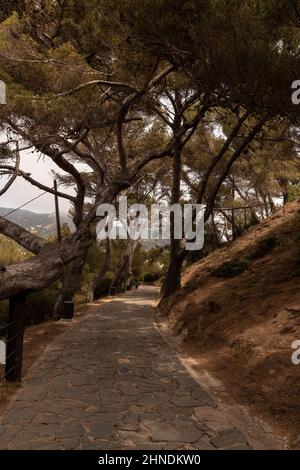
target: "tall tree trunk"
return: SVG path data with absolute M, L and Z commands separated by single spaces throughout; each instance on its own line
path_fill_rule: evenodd
M 127 287 L 131 280 L 132 272 L 132 260 L 135 249 L 139 243 L 136 241 L 129 238 L 126 251 L 123 256 L 119 265 L 116 270 L 112 281 L 110 290 L 115 289 L 115 292 L 119 288 L 122 275 L 126 269 L 125 287 Z
M 168 297 L 181 288 L 181 281 L 182 267 L 185 255 L 185 252 L 182 248 L 180 240 L 174 238 L 175 232 L 175 221 L 174 214 L 171 212 L 170 219 L 170 230 L 171 235 L 170 248 L 170 259 L 167 273 L 163 289 L 162 300 Z M 181 149 L 180 147 L 174 152 L 173 163 L 173 178 L 171 198 L 171 205 L 179 203 L 180 199 L 181 165 L 182 167 Z
M 289 187 L 288 181 L 282 178 L 278 179 L 278 180 L 282 193 L 283 201 L 283 205 L 286 205 L 289 201 L 289 196 L 288 185 Z
M 218 231 L 215 220 L 215 215 L 214 211 L 212 211 L 211 216 L 211 222 L 213 231 L 214 239 L 214 243 L 218 246 L 220 243 L 220 239 Z
M 163 300 L 172 295 L 176 291 L 181 288 L 181 278 L 183 262 L 185 257 L 185 252 L 182 248 L 179 240 L 175 240 L 171 243 L 170 260 L 165 281 L 163 288 L 163 293 L 162 300 Z
M 256 188 L 255 191 L 256 198 L 257 200 L 260 205 L 258 209 L 259 213 L 260 213 L 261 219 L 259 222 L 259 224 L 261 220 L 265 220 L 264 219 L 264 214 L 263 207 L 261 203 L 259 192 Z
M 284 205 L 286 205 L 289 201 L 289 199 L 288 184 L 286 183 L 282 185 L 283 204 Z
M 81 256 L 76 259 L 67 266 L 64 271 L 63 281 L 63 285 L 60 291 L 54 308 L 53 317 L 57 320 L 61 318 L 63 314 L 64 304 L 67 301 L 73 301 L 74 296 L 79 286 L 83 269 L 86 259 L 88 250 L 84 250 Z
M 271 214 L 273 214 L 275 212 L 276 208 L 274 201 L 271 194 L 268 192 L 267 191 L 267 196 L 269 204 L 269 206 L 271 210 Z
M 109 269 L 110 268 L 111 260 L 111 242 L 109 238 L 108 237 L 105 241 L 105 253 L 103 263 L 101 267 L 95 274 L 90 284 L 88 294 L 88 301 L 92 303 L 95 299 L 95 293 L 97 286 L 99 286 L 105 275 Z
M 286 205 L 289 201 L 289 194 L 287 190 L 284 190 L 283 193 L 283 205 Z
M 232 237 L 233 241 L 235 241 L 237 237 L 237 230 L 235 220 L 235 211 L 236 210 L 232 209 Z M 233 175 L 231 179 L 232 187 L 232 203 L 234 206 L 235 198 L 235 179 Z
M 110 289 L 110 292 L 117 291 L 119 287 L 122 274 L 126 268 L 128 261 L 128 253 L 126 252 L 122 258 L 122 259 L 114 274 Z
M 138 241 L 133 240 L 129 240 L 128 253 L 128 260 L 126 268 L 125 281 L 125 287 L 126 289 L 131 287 L 132 280 L 133 274 L 133 257 L 135 250 L 138 245 Z
M 260 194 L 263 201 L 264 206 L 263 207 L 264 213 L 266 218 L 268 218 L 270 214 L 269 212 L 269 208 L 267 196 L 265 192 L 261 190 L 260 189 Z

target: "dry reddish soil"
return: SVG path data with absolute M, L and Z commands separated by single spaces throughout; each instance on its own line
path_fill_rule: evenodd
M 288 438 L 291 447 L 300 447 L 300 366 L 293 365 L 291 358 L 293 352 L 292 343 L 296 340 L 300 340 L 300 200 L 286 206 L 260 225 L 253 228 L 241 238 L 230 245 L 215 252 L 186 270 L 183 278 L 184 290 L 161 305 L 159 320 L 162 327 L 175 337 L 180 350 L 192 359 L 194 369 L 205 369 L 225 384 L 226 389 L 234 400 L 249 407 L 249 411 L 266 420 L 275 431 Z M 234 278 L 214 277 L 213 272 L 226 261 L 235 260 L 243 260 L 256 250 L 266 238 L 276 237 L 275 247 L 268 254 L 262 253 L 251 261 L 247 270 Z

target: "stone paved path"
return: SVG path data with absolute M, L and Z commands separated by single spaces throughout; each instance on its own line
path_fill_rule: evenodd
M 57 338 L 38 360 L 24 380 L 22 389 L 9 405 L 0 421 L 0 449 L 6 449 L 144 449 L 218 449 L 223 448 L 246 449 L 250 448 L 247 437 L 221 413 L 214 398 L 192 379 L 177 357 L 154 326 L 150 306 L 155 294 L 155 289 L 146 287 L 117 298 L 113 301 L 100 306 L 97 312 L 81 321 L 65 334 Z

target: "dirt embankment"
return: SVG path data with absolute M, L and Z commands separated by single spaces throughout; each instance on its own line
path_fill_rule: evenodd
M 161 305 L 160 323 L 169 333 L 176 336 L 178 344 L 182 351 L 193 359 L 194 367 L 207 370 L 222 381 L 230 395 L 240 403 L 248 406 L 252 412 L 268 421 L 275 430 L 288 438 L 292 446 L 300 448 L 300 365 L 293 365 L 291 357 L 293 352 L 292 343 L 296 340 L 300 340 L 300 200 L 286 206 L 260 225 L 252 229 L 240 239 L 228 246 L 215 252 L 201 262 L 196 263 L 186 270 L 183 280 L 184 287 L 182 291 Z

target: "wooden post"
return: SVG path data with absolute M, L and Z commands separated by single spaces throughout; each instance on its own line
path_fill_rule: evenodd
M 5 105 L 7 104 L 6 97 L 6 85 L 4 81 L 0 80 L 0 103 L 1 105 Z
M 24 327 L 25 313 L 25 295 L 18 295 L 9 299 L 9 322 L 7 342 L 6 353 L 6 360 L 5 375 L 7 380 L 13 382 L 21 382 L 22 372 L 23 348 Z
M 232 209 L 232 237 L 233 241 L 237 239 L 236 234 L 235 215 L 235 209 Z M 233 175 L 232 178 L 232 199 L 234 205 L 235 197 L 235 179 Z
M 233 241 L 235 241 L 237 237 L 236 234 L 235 216 L 235 209 L 232 209 L 232 237 Z
M 56 193 L 55 196 L 55 207 L 56 219 L 57 235 L 57 239 L 59 244 L 60 244 L 62 239 L 61 232 L 60 214 L 59 209 L 59 204 L 58 197 Z M 54 180 L 54 189 L 57 194 L 57 183 L 57 182 L 58 181 Z

